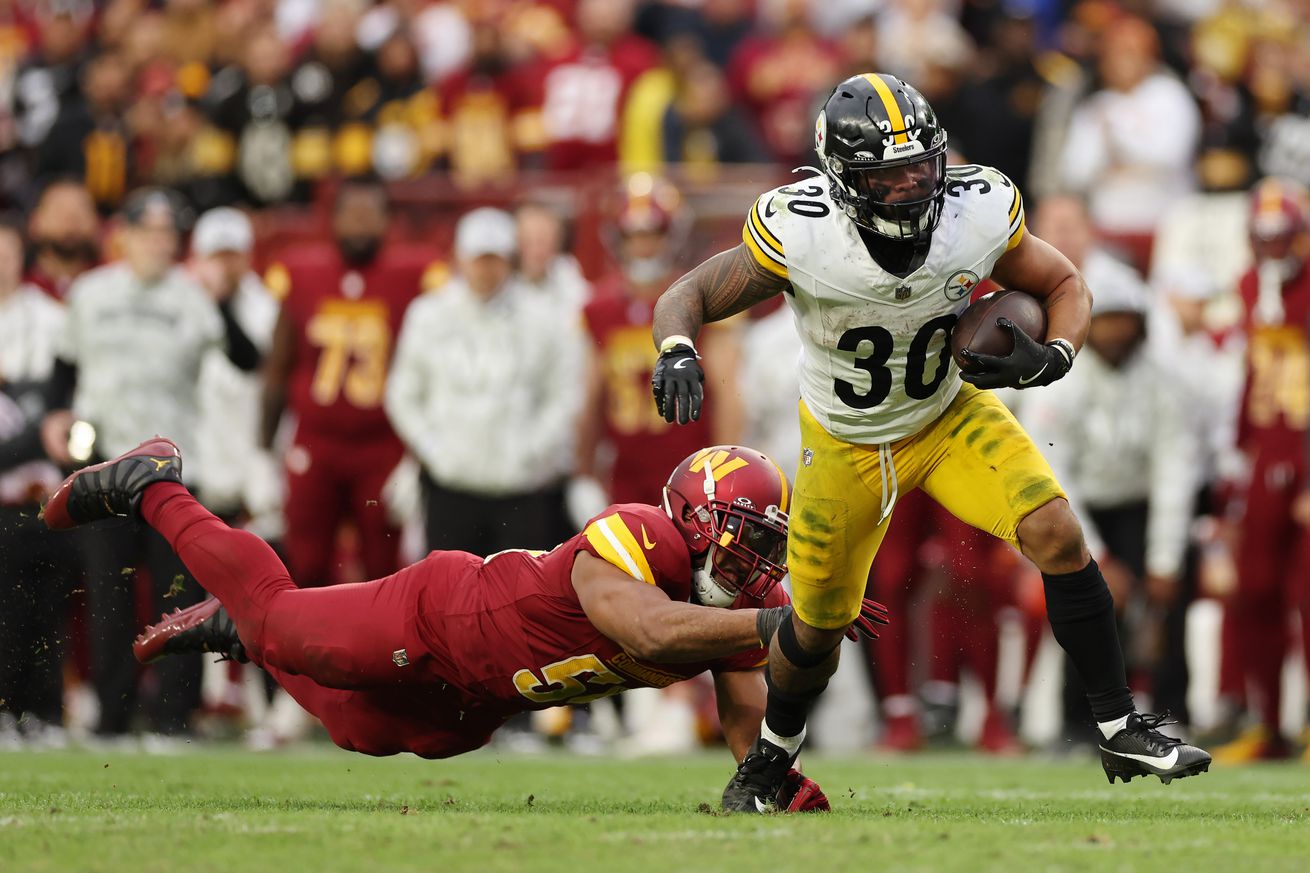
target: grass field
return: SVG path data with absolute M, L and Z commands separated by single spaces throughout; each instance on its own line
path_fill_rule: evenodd
M 325 871 L 573 871 L 813 871 L 999 870 L 1228 871 L 1310 871 L 1310 767 L 1294 764 L 1223 770 L 1162 786 L 1155 779 L 1110 787 L 1092 762 L 995 761 L 949 754 L 908 759 L 811 759 L 807 768 L 834 801 L 832 815 L 756 817 L 716 815 L 718 793 L 729 772 L 725 755 L 632 762 L 561 757 L 525 758 L 486 752 L 447 762 L 368 758 L 329 750 L 257 755 L 232 749 L 163 757 L 91 753 L 0 755 L 0 871 L 104 871 L 222 873 Z

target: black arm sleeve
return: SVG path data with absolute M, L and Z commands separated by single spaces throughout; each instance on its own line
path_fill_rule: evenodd
M 51 375 L 46 384 L 45 401 L 45 408 L 50 411 L 70 408 L 77 382 L 78 374 L 78 369 L 76 364 L 69 363 L 61 358 L 56 358 Z
M 256 370 L 262 362 L 262 357 L 258 349 L 246 334 L 235 317 L 229 300 L 217 305 L 225 327 L 226 337 L 226 355 L 235 367 L 243 371 L 250 372 Z

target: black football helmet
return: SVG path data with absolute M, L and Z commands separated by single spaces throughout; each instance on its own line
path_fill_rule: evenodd
M 815 146 L 822 168 L 831 183 L 831 200 L 859 226 L 894 240 L 921 241 L 929 237 L 940 220 L 945 190 L 947 135 L 930 105 L 918 90 L 889 74 L 870 73 L 853 76 L 837 85 L 816 119 Z

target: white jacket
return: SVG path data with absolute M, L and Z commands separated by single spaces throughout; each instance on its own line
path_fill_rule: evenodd
M 443 486 L 490 496 L 524 493 L 552 485 L 571 471 L 576 427 L 584 392 L 586 346 L 575 313 L 512 279 L 488 301 L 478 298 L 459 277 L 415 301 L 407 310 L 388 381 L 384 407 L 395 429 L 432 478 Z

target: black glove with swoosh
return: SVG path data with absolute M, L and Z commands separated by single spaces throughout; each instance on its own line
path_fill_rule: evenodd
M 1013 351 L 1007 356 L 982 355 L 966 349 L 960 353 L 974 365 L 970 371 L 961 371 L 961 379 L 983 389 L 1007 388 L 1024 389 L 1048 385 L 1063 377 L 1071 369 L 1072 355 L 1059 340 L 1042 345 L 1007 318 L 1001 317 L 995 322 L 1000 328 L 1009 331 L 1014 341 Z
M 685 344 L 678 344 L 667 349 L 660 354 L 652 375 L 652 391 L 657 407 L 666 422 L 684 424 L 700 419 L 703 397 L 704 372 L 695 349 Z

